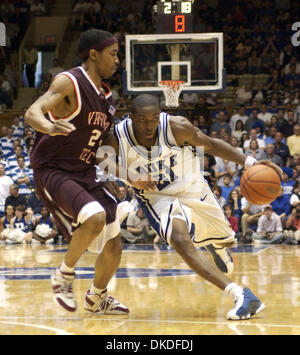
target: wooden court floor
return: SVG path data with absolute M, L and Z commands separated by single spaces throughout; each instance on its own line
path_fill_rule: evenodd
M 237 246 L 231 249 L 235 264 L 235 273 L 232 280 L 251 288 L 266 305 L 266 310 L 250 320 L 240 321 L 226 321 L 226 312 L 233 307 L 233 302 L 218 289 L 191 272 L 172 249 L 165 246 L 155 249 L 150 245 L 125 246 L 120 267 L 109 286 L 110 293 L 129 307 L 131 312 L 129 316 L 98 316 L 84 312 L 83 298 L 92 281 L 95 254 L 85 253 L 76 268 L 77 276 L 75 283 L 75 290 L 79 308 L 76 313 L 67 313 L 53 303 L 49 278 L 54 269 L 61 262 L 67 246 L 39 245 L 26 246 L 20 245 L 0 245 L 0 334 L 57 335 L 96 335 L 100 334 L 117 335 L 200 335 L 204 334 L 229 335 L 300 335 L 300 246 Z

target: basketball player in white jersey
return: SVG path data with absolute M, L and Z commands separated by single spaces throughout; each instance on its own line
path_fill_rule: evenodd
M 199 160 L 196 153 L 195 147 L 204 147 L 205 152 L 248 167 L 256 163 L 256 159 L 247 157 L 228 144 L 218 139 L 212 139 L 196 129 L 188 120 L 183 117 L 169 115 L 160 111 L 158 98 L 153 95 L 143 94 L 133 99 L 131 119 L 126 119 L 116 126 L 114 131 L 103 142 L 103 146 L 113 147 L 118 158 L 111 154 L 104 156 L 102 150 L 98 152 L 98 161 L 102 170 L 107 171 L 125 180 L 130 184 L 135 180 L 135 190 L 137 198 L 152 226 L 161 237 L 174 247 L 176 251 L 193 270 L 201 276 L 234 297 L 235 306 L 227 315 L 227 319 L 246 319 L 263 310 L 265 306 L 248 288 L 244 288 L 232 282 L 221 270 L 215 257 L 215 261 L 219 268 L 212 264 L 204 254 L 195 248 L 194 243 L 200 246 L 211 245 L 224 251 L 217 256 L 226 268 L 232 260 L 225 246 L 231 246 L 234 239 L 234 234 L 216 199 L 200 171 Z M 145 190 L 137 189 L 137 180 L 150 177 L 156 181 L 156 186 L 152 186 Z M 119 159 L 119 165 L 114 164 L 114 159 Z M 195 231 L 191 240 L 192 225 Z M 280 175 L 280 169 L 275 166 Z

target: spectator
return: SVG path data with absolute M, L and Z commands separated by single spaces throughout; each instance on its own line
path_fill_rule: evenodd
M 222 207 L 226 204 L 226 200 L 225 199 L 222 195 L 222 188 L 220 186 L 216 185 L 215 185 L 212 191 L 213 191 L 214 194 L 217 200 L 221 207 Z
M 27 203 L 28 207 L 29 207 L 33 210 L 34 214 L 34 216 L 38 216 L 41 215 L 41 209 L 43 206 L 42 202 L 39 198 L 34 189 L 33 189 L 29 197 L 28 198 Z
M 294 63 L 290 65 L 290 73 L 284 75 L 283 81 L 286 86 L 292 79 L 294 81 L 297 88 L 299 88 L 300 86 L 300 73 L 296 73 L 296 66 Z
M 13 125 L 11 125 L 11 127 L 13 130 L 13 138 L 16 139 L 22 139 L 24 136 L 24 130 L 23 121 L 22 123 L 18 115 L 17 114 L 14 118 Z
M 3 156 L 6 160 L 13 152 L 13 129 L 10 127 L 8 127 L 7 131 L 7 135 L 4 137 L 0 138 L 1 150 L 3 154 Z
M 294 114 L 293 110 L 289 110 L 287 114 L 288 114 L 287 118 L 287 122 L 282 125 L 281 124 L 280 130 L 283 134 L 283 136 L 287 138 L 292 135 L 293 135 L 295 122 L 294 119 Z
M 53 61 L 53 65 L 52 67 L 48 69 L 48 74 L 49 74 L 54 78 L 60 73 L 64 71 L 64 68 L 60 66 L 59 65 L 59 60 L 56 58 L 54 58 Z
M 287 203 L 289 204 L 290 198 L 293 191 L 293 187 L 295 183 L 296 182 L 292 179 L 293 177 L 293 171 L 292 169 L 287 167 L 283 167 L 282 169 L 283 173 L 283 178 L 281 184 L 281 185 L 283 189 L 283 195 L 285 198 Z
M 239 223 L 237 218 L 236 217 L 232 215 L 232 209 L 230 205 L 226 204 L 223 207 L 224 212 L 225 216 L 230 224 L 232 229 L 234 232 L 238 232 L 239 227 Z
M 192 114 L 192 119 L 196 118 L 194 117 L 199 117 L 201 114 L 204 117 L 207 124 L 210 125 L 211 123 L 210 111 L 208 106 L 203 95 L 200 95 L 198 101 L 197 105 L 196 105 L 195 109 Z
M 263 121 L 266 125 L 270 125 L 270 123 L 272 115 L 271 113 L 267 111 L 267 106 L 264 102 L 261 106 L 261 112 L 257 115 L 259 119 Z
M 299 183 L 300 182 L 296 181 L 293 187 L 293 189 L 290 200 L 290 204 L 291 208 L 295 208 L 298 203 L 300 200 L 300 194 Z
M 251 102 L 252 98 L 252 88 L 251 84 L 247 83 L 244 87 L 239 88 L 236 93 L 236 103 L 239 104 L 248 104 Z
M 286 243 L 289 244 L 297 244 L 300 240 L 300 231 L 299 233 L 300 227 L 300 202 L 298 202 L 295 206 L 295 208 L 293 208 L 291 213 L 286 221 L 286 226 L 285 224 L 286 229 L 284 233 L 286 237 Z
M 230 126 L 227 121 L 227 118 L 224 111 L 220 111 L 217 117 L 217 122 L 213 124 L 212 123 L 211 130 L 217 131 L 217 134 L 220 135 L 220 131 L 223 127 L 229 135 L 231 134 L 231 130 Z
M 260 149 L 258 145 L 258 143 L 256 139 L 251 139 L 249 149 L 245 152 L 246 156 L 250 156 L 258 160 L 262 160 L 263 159 L 265 155 L 264 150 Z
M 232 178 L 230 174 L 226 174 L 223 178 L 223 185 L 221 185 L 222 191 L 222 197 L 224 197 L 226 203 L 228 203 L 228 198 L 230 193 L 233 189 L 233 186 L 231 186 L 232 184 L 231 185 Z
M 280 156 L 279 156 L 274 153 L 275 149 L 275 148 L 274 144 L 267 144 L 266 150 L 264 154 L 265 154 L 265 157 L 261 158 L 264 160 L 269 160 L 273 163 L 281 167 L 283 166 L 283 162 Z
M 38 60 L 38 56 L 36 48 L 34 48 L 33 44 L 30 40 L 27 44 L 26 48 L 24 50 L 24 59 L 26 76 L 27 78 L 29 87 L 34 87 L 35 85 L 35 79 L 36 65 Z
M 13 206 L 9 205 L 8 205 L 5 211 L 5 212 L 4 216 L 0 218 L 0 240 L 3 239 L 3 234 L 2 234 L 4 230 L 9 230 L 10 228 L 10 223 L 12 219 L 14 216 L 14 210 Z
M 10 193 L 10 187 L 13 183 L 12 179 L 8 176 L 5 173 L 5 169 L 4 165 L 0 163 L 0 218 L 4 216 L 5 212 L 5 204 L 6 200 Z
M 284 143 L 283 142 L 283 136 L 281 132 L 277 132 L 275 135 L 275 145 L 274 154 L 278 155 L 282 160 L 283 162 L 283 166 L 289 167 L 290 165 L 291 156 L 290 154 L 289 147 Z
M 4 74 L 2 73 L 0 73 L 0 88 L 3 90 L 12 98 L 13 96 L 12 88 L 10 84 L 6 79 Z
M 234 188 L 230 193 L 228 199 L 228 203 L 232 209 L 233 213 L 234 216 L 240 221 L 242 215 L 241 202 L 241 195 L 239 189 L 240 188 Z
M 17 205 L 15 209 L 15 216 L 11 219 L 10 224 L 10 229 L 9 233 L 5 235 L 6 242 L 12 244 L 17 244 L 24 243 L 28 244 L 31 242 L 32 238 L 32 232 L 30 229 L 30 224 L 32 217 L 28 212 L 25 216 L 25 209 L 23 205 Z
M 277 130 L 276 126 L 271 126 L 268 131 L 267 137 L 264 139 L 266 146 L 269 144 L 275 144 L 276 141 L 275 138 L 277 131 Z
M 128 193 L 126 185 L 121 184 L 123 185 L 119 186 L 118 190 L 119 190 L 117 198 L 118 203 L 120 203 L 124 201 L 129 201 L 129 203 L 131 199 L 129 195 L 128 194 Z
M 275 99 L 271 99 L 270 105 L 268 106 L 267 111 L 273 115 L 275 114 L 276 116 L 278 113 L 278 101 Z
M 11 173 L 14 183 L 18 184 L 19 188 L 19 192 L 20 196 L 25 196 L 26 200 L 27 199 L 29 195 L 30 195 L 34 185 L 33 178 L 33 173 L 32 169 L 26 168 L 24 164 L 24 157 L 20 155 L 17 159 L 18 167 L 14 168 Z
M 258 223 L 257 231 L 252 234 L 252 238 L 254 239 L 254 243 L 267 244 L 278 244 L 282 243 L 283 237 L 283 230 L 280 218 L 276 213 L 272 211 L 272 207 L 273 206 L 269 205 L 264 208 L 264 214 L 259 218 Z
M 231 118 L 229 123 L 230 123 L 231 130 L 233 130 L 237 121 L 240 120 L 245 124 L 245 123 L 249 117 L 245 113 L 245 107 L 244 105 L 240 105 L 238 111 L 238 113 L 233 115 Z
M 198 102 L 198 95 L 195 93 L 184 93 L 183 96 L 183 101 L 186 106 L 195 106 Z
M 241 220 L 242 238 L 242 242 L 245 241 L 247 231 L 250 225 L 252 228 L 256 228 L 256 226 L 258 222 L 259 217 L 263 215 L 264 211 L 264 207 L 263 205 L 259 205 L 251 204 L 251 203 L 247 201 L 245 197 L 242 197 L 241 202 L 242 215 Z
M 258 148 L 264 151 L 266 146 L 264 140 L 265 139 L 259 139 L 257 136 L 257 134 L 256 129 L 251 129 L 250 132 L 250 138 L 244 142 L 243 147 L 243 148 L 245 152 L 249 149 L 250 149 L 250 143 L 252 140 L 256 140 L 258 145 Z
M 243 121 L 239 119 L 239 120 L 236 121 L 235 126 L 232 132 L 232 137 L 234 137 L 238 139 L 239 140 L 241 140 L 241 137 L 243 133 L 247 133 L 245 129 L 244 130 L 244 125 Z
M 297 56 L 292 56 L 289 63 L 284 66 L 284 75 L 289 74 L 290 74 L 291 70 L 290 70 L 291 65 L 295 64 L 295 70 L 297 74 L 300 74 L 300 62 L 298 61 L 297 60 Z
M 73 12 L 71 20 L 71 24 L 72 28 L 75 28 L 76 23 L 80 22 L 79 23 L 79 27 L 80 31 L 83 27 L 84 19 L 84 17 L 88 10 L 88 6 L 89 4 L 84 0 L 79 0 L 75 5 L 73 9 Z
M 28 157 L 24 158 L 23 155 L 23 151 L 21 146 L 20 145 L 16 145 L 14 148 L 14 154 L 8 156 L 7 161 L 6 159 L 7 164 L 6 171 L 8 175 L 12 177 L 13 175 L 13 170 L 17 168 L 18 168 L 18 163 L 17 161 L 18 157 L 23 157 L 25 161 L 25 164 L 27 167 L 30 162 Z
M 149 242 L 153 243 L 156 233 L 150 229 L 150 226 L 145 216 L 144 216 L 142 208 L 139 208 L 138 211 L 130 212 L 127 221 L 127 229 L 121 229 L 121 233 L 122 239 L 129 243 L 145 243 Z
M 36 218 L 33 234 L 33 239 L 37 240 L 43 244 L 48 240 L 55 239 L 58 235 L 58 231 L 54 219 L 50 214 L 47 208 L 42 206 L 41 211 L 41 216 Z
M 262 102 L 266 100 L 267 96 L 267 92 L 264 87 L 263 83 L 258 83 L 257 86 L 257 88 L 252 90 L 252 100 L 255 101 Z
M 217 101 L 215 107 L 215 109 L 213 110 L 211 115 L 212 119 L 216 118 L 221 111 L 223 111 L 225 113 L 226 117 L 228 117 L 228 113 L 226 109 L 225 108 L 225 107 L 221 101 Z
M 16 184 L 12 184 L 9 189 L 10 193 L 10 195 L 6 198 L 5 203 L 5 210 L 7 206 L 7 205 L 11 205 L 15 208 L 19 205 L 25 206 L 25 207 L 27 206 L 27 202 L 24 196 L 19 195 L 19 186 Z
M 216 179 L 215 175 L 215 171 L 211 168 L 209 157 L 206 155 L 204 155 L 204 169 L 203 174 L 210 187 L 213 188 L 215 185 Z
M 45 16 L 46 14 L 46 9 L 43 3 L 42 3 L 38 0 L 33 0 L 33 1 L 30 7 L 30 12 L 32 16 Z
M 272 207 L 274 212 L 281 218 L 282 225 L 284 226 L 286 218 L 287 218 L 290 212 L 290 207 L 291 207 L 288 199 L 283 194 L 283 189 L 282 187 L 279 195 L 271 204 Z
M 300 154 L 300 126 L 299 124 L 295 124 L 293 128 L 293 130 L 294 134 L 288 137 L 287 140 L 287 145 L 289 148 L 291 156 L 293 156 L 296 154 Z
M 257 57 L 257 53 L 256 50 L 252 50 L 251 55 L 248 60 L 248 73 L 253 75 L 262 73 L 261 72 L 261 67 L 262 63 L 261 62 L 261 58 Z
M 89 4 L 88 5 L 89 9 L 91 6 L 95 11 L 96 15 L 99 15 L 101 11 L 101 6 L 99 2 L 100 1 L 94 0 L 90 0 Z
M 264 121 L 258 118 L 258 109 L 253 109 L 251 114 L 250 119 L 249 117 L 245 123 L 245 127 L 244 125 L 245 130 L 249 133 L 252 128 L 254 128 L 254 125 L 259 126 L 261 129 L 262 132 L 264 129 Z

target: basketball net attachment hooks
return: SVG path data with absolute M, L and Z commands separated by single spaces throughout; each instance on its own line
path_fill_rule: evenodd
M 159 82 L 159 86 L 162 90 L 164 94 L 165 98 L 165 103 L 167 107 L 178 107 L 179 105 L 179 97 L 183 87 L 185 85 L 185 81 L 173 80 L 169 80 L 165 81 L 161 81 Z

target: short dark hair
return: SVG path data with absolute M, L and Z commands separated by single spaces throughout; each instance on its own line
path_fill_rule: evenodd
M 159 99 L 157 95 L 149 94 L 141 94 L 134 98 L 131 104 L 131 112 L 134 113 L 140 108 L 146 106 L 155 106 L 160 107 L 160 104 Z
M 82 33 L 81 33 L 80 37 L 78 41 L 77 49 L 79 54 L 96 45 L 100 42 L 109 38 L 110 38 L 114 37 L 112 33 L 106 31 L 95 29 L 90 29 L 86 31 Z M 83 62 L 87 60 L 89 57 L 89 53 L 82 55 L 80 55 Z

